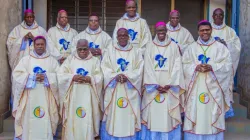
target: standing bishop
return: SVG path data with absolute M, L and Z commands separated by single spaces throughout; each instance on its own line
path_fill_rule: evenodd
M 117 30 L 121 28 L 126 28 L 128 31 L 130 42 L 134 47 L 139 48 L 140 52 L 141 50 L 142 55 L 144 55 L 147 43 L 152 42 L 152 39 L 148 24 L 147 23 L 145 19 L 142 19 L 138 13 L 136 13 L 137 7 L 137 3 L 133 0 L 127 0 L 125 10 L 126 8 L 126 12 L 116 23 L 116 25 L 113 34 L 113 40 L 115 45 L 117 42 Z
M 74 38 L 73 42 L 74 50 L 76 46 L 79 39 L 84 39 L 88 40 L 89 44 L 89 48 L 93 56 L 95 56 L 99 58 L 102 58 L 110 42 L 111 43 L 112 43 L 111 38 L 106 32 L 102 30 L 100 26 L 99 19 L 98 15 L 94 14 L 91 14 L 89 17 L 88 26 L 85 30 L 80 33 Z
M 63 129 L 62 140 L 94 140 L 95 137 L 99 135 L 99 131 L 101 119 L 101 106 L 100 97 L 103 78 L 100 66 L 100 60 L 92 55 L 89 50 L 88 41 L 84 39 L 79 39 L 77 45 L 77 50 L 70 55 L 61 66 L 58 72 L 58 78 L 60 101 L 60 113 L 62 117 L 63 121 Z
M 167 33 L 168 35 L 171 39 L 172 40 L 179 45 L 182 54 L 183 54 L 185 50 L 190 44 L 194 42 L 194 39 L 190 32 L 185 28 L 186 27 L 181 26 L 180 21 L 180 12 L 176 10 L 172 10 L 169 15 L 169 22 L 166 24 L 168 32 Z
M 101 139 L 106 140 L 137 140 L 137 132 L 141 130 L 141 119 L 140 115 L 141 97 L 141 93 L 142 75 L 144 62 L 141 55 L 139 50 L 130 43 L 129 44 L 129 40 L 128 29 L 122 28 L 117 31 L 117 38 L 118 42 L 108 48 L 107 52 L 104 56 L 101 66 L 104 76 L 104 84 L 105 88 L 104 95 L 104 114 L 102 126 L 101 131 Z
M 179 50 L 179 46 L 169 38 L 167 34 L 167 30 L 165 22 L 158 22 L 156 25 L 156 36 L 152 43 L 146 50 L 144 57 L 145 64 L 144 71 L 144 86 L 146 90 L 144 90 L 142 102 L 142 129 L 141 133 L 142 135 L 141 140 L 155 140 L 157 139 L 162 140 L 166 139 L 173 140 L 181 140 L 181 125 L 180 94 L 184 93 L 185 86 L 182 66 L 181 55 Z
M 39 36 L 34 39 L 34 50 L 30 52 L 30 54 L 22 58 L 14 70 L 12 75 L 13 77 L 13 87 L 14 100 L 13 109 L 12 113 L 15 118 L 15 137 L 24 140 L 39 140 L 43 139 L 49 140 L 53 140 L 53 135 L 55 135 L 58 123 L 59 118 L 58 111 L 59 106 L 58 93 L 56 71 L 59 68 L 57 60 L 52 57 L 46 49 L 46 40 L 43 36 Z
M 61 59 L 59 61 L 61 65 L 65 59 L 73 52 L 71 52 L 72 46 L 72 41 L 74 37 L 78 34 L 76 30 L 70 27 L 70 25 L 68 22 L 68 16 L 66 11 L 64 10 L 60 10 L 58 13 L 57 19 L 57 23 L 55 27 L 50 28 L 48 31 L 48 35 L 53 42 L 54 46 L 51 47 L 54 47 L 59 51 L 61 55 Z
M 183 67 L 186 85 L 187 93 L 185 104 L 185 117 L 184 124 L 185 140 L 201 140 L 205 139 L 214 140 L 224 140 L 225 122 L 225 112 L 229 110 L 230 102 L 230 96 L 229 89 L 230 77 L 232 70 L 232 64 L 229 50 L 227 48 L 224 44 L 218 42 L 211 36 L 212 30 L 211 24 L 207 21 L 201 21 L 198 25 L 198 32 L 199 36 L 198 40 L 190 45 L 185 52 L 183 56 Z

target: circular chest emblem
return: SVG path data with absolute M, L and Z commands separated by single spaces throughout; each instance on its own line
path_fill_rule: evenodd
M 84 118 L 86 115 L 86 110 L 82 107 L 78 107 L 76 110 L 76 115 L 80 118 Z
M 158 103 L 160 103 L 164 102 L 165 98 L 163 94 L 159 94 L 155 97 L 155 101 Z
M 207 104 L 209 102 L 210 98 L 208 93 L 203 92 L 203 94 L 202 92 L 199 96 L 199 101 L 204 104 Z
M 122 108 L 126 108 L 128 106 L 128 102 L 126 98 L 122 97 L 120 97 L 117 101 L 117 103 L 118 107 Z
M 45 114 L 45 110 L 41 107 L 39 106 L 35 108 L 33 114 L 34 112 L 34 116 L 38 118 L 43 118 Z

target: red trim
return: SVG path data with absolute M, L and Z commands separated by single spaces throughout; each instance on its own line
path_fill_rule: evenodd
M 90 34 L 90 33 L 86 31 L 86 30 L 85 28 L 85 32 L 90 35 L 96 35 L 101 33 L 103 31 L 101 30 L 98 32 L 94 34 Z M 99 28 L 101 28 L 100 25 Z
M 173 128 L 169 131 L 163 133 L 169 133 L 175 130 L 176 128 L 177 130 L 178 125 L 181 125 L 181 123 L 177 124 L 176 126 L 172 127 Z M 142 126 L 143 124 L 146 128 L 147 126 L 147 129 L 151 131 L 151 129 L 149 129 L 147 125 L 142 123 Z M 146 121 L 146 123 L 147 123 L 147 122 Z
M 156 44 L 157 43 L 153 41 L 154 44 L 159 47 L 165 47 L 169 45 L 171 45 L 169 44 L 173 41 L 169 41 L 168 44 L 167 44 L 163 46 Z
M 222 109 L 221 108 L 212 95 L 212 94 L 209 89 L 207 85 L 207 82 L 206 85 L 206 86 L 212 97 L 214 101 L 217 105 L 218 106 L 220 111 L 219 115 L 214 123 L 213 121 L 211 125 L 212 126 L 221 131 L 225 131 L 222 129 L 218 128 L 215 126 L 214 125 L 218 120 L 220 116 L 222 113 Z M 223 91 L 217 79 L 217 77 L 216 80 L 216 81 L 219 87 L 220 88 L 223 95 L 222 94 L 223 98 L 225 96 Z M 184 116 L 195 125 L 194 126 L 197 124 L 191 120 L 188 116 L 189 115 Z M 191 93 L 192 92 L 189 93 L 189 90 L 188 88 L 188 92 L 189 94 L 188 95 L 187 100 L 185 101 L 185 106 L 187 103 L 186 102 L 188 101 L 189 97 Z M 206 82 L 207 76 L 207 75 L 206 73 L 205 82 Z M 189 132 L 193 130 L 187 131 L 189 130 L 183 132 Z M 212 69 L 212 71 L 213 73 L 216 78 L 216 76 L 215 75 L 213 71 Z M 191 91 L 192 91 L 193 86 L 192 85 Z M 196 79 L 195 80 L 196 82 Z
M 221 30 L 225 28 L 226 26 L 225 24 L 221 29 L 217 29 L 213 27 L 212 28 L 216 30 Z
M 117 50 L 127 52 L 127 51 L 131 51 L 133 47 L 131 44 L 132 47 L 130 49 L 126 50 L 122 50 L 118 48 L 115 46 L 113 47 Z
M 206 45 L 202 44 L 201 44 L 197 41 L 198 44 L 204 46 L 210 46 L 217 41 L 215 40 L 209 44 Z
M 176 30 L 172 30 L 168 28 L 168 25 L 167 27 L 167 31 L 174 32 L 180 31 L 182 27 L 181 25 L 180 28 Z
M 77 53 L 75 53 L 74 57 L 79 60 L 88 60 L 92 58 L 93 56 L 89 50 L 89 55 L 84 59 L 78 58 Z
M 200 136 L 205 135 L 205 136 L 210 135 L 216 135 L 220 133 L 226 131 L 224 130 L 220 131 L 214 134 L 196 134 L 191 131 L 185 130 L 182 131 L 184 132 L 196 135 L 202 135 Z
M 126 18 L 122 18 L 123 20 L 127 20 L 131 22 L 135 22 L 141 18 L 139 17 L 134 20 L 131 20 Z

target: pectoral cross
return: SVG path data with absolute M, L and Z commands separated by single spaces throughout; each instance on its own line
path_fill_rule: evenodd
M 159 65 L 162 66 L 163 64 L 164 58 L 160 58 L 159 61 Z

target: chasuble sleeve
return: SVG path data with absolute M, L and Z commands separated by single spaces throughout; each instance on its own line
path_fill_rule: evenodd
M 219 85 L 223 91 L 225 96 L 225 100 L 228 106 L 230 106 L 231 96 L 231 92 L 229 91 L 230 83 L 231 76 L 233 72 L 232 69 L 232 62 L 229 50 L 222 44 L 218 42 L 216 42 L 218 45 L 216 52 L 214 52 L 216 56 L 215 57 L 214 61 L 211 64 L 213 70 L 213 74 L 216 76 L 212 78 L 217 80 Z
M 93 58 L 96 59 L 95 67 L 94 67 L 92 76 L 91 77 L 91 82 L 93 86 L 94 87 L 95 87 L 96 92 L 99 97 L 98 96 L 99 100 L 102 99 L 101 94 L 102 94 L 103 84 L 103 75 L 101 71 L 101 68 L 99 59 Z
M 231 56 L 234 70 L 233 72 L 235 76 L 236 72 L 238 65 L 240 57 L 241 48 L 241 44 L 240 40 L 235 31 L 231 28 L 230 29 L 230 34 L 231 38 L 228 44 L 227 43 Z
M 64 62 L 60 67 L 57 72 L 58 85 L 59 91 L 59 99 L 61 103 L 67 95 L 67 93 L 72 83 L 72 82 L 74 75 L 71 71 L 70 67 L 70 63 L 72 59 L 73 55 L 70 55 Z
M 55 47 L 56 45 L 48 35 L 46 34 L 45 38 L 46 37 L 47 44 L 46 42 L 47 48 L 48 50 L 51 55 L 52 56 L 57 60 L 61 59 L 62 57 L 62 56 L 57 48 Z
M 142 55 L 140 51 L 138 49 L 134 48 L 135 49 L 134 52 L 135 53 L 134 56 L 134 60 L 133 60 L 134 62 L 132 68 L 132 70 L 126 71 L 124 72 L 125 76 L 126 76 L 131 84 L 141 93 L 142 80 L 144 64 L 144 59 L 143 61 Z
M 144 63 L 145 61 L 144 68 L 144 73 L 143 82 L 144 86 L 151 85 L 159 85 L 158 81 L 156 79 L 155 71 L 152 69 L 154 68 L 153 61 L 151 58 L 153 58 L 153 55 L 150 54 L 153 52 L 152 47 L 153 49 L 153 44 L 151 43 L 150 42 L 147 46 L 144 56 Z
M 111 59 L 112 55 L 111 51 L 108 51 L 113 49 L 111 48 L 109 48 L 107 52 L 104 55 L 103 59 L 101 63 L 101 67 L 104 77 L 104 88 L 108 88 L 107 87 L 110 83 L 110 82 L 114 80 L 114 79 L 118 74 L 114 69 L 111 62 L 112 58 Z
M 180 92 L 183 93 L 185 89 L 185 84 L 183 71 L 182 60 L 181 54 L 180 54 L 178 45 L 174 44 L 177 45 L 172 47 L 175 47 L 174 53 L 175 52 L 173 56 L 174 56 L 174 60 L 173 65 L 171 72 L 171 80 L 170 85 L 174 87 L 178 86 L 182 91 Z
M 182 57 L 183 72 L 184 74 L 186 91 L 187 89 L 189 84 L 192 80 L 193 76 L 194 78 L 195 71 L 197 64 L 195 62 L 195 58 L 191 55 L 193 55 L 192 53 L 192 49 L 193 45 L 195 48 L 195 44 L 194 46 L 195 43 L 192 43 L 187 49 L 184 53 Z
M 13 71 L 14 67 L 14 65 L 13 67 L 16 58 L 23 42 L 23 36 L 20 36 L 20 25 L 19 25 L 13 29 L 8 36 L 7 41 L 7 47 L 9 62 L 10 66 Z
M 15 68 L 12 74 L 13 80 L 12 84 L 13 88 L 13 92 L 12 90 L 14 97 L 13 108 L 13 112 L 15 112 L 16 111 L 23 93 L 24 93 L 25 88 L 29 75 L 30 75 L 28 71 L 27 70 L 28 66 L 28 62 L 29 56 L 26 56 L 20 60 L 18 64 Z
M 59 68 L 59 64 L 58 64 L 57 60 L 56 60 L 52 57 L 50 57 L 50 62 L 49 67 L 50 65 L 50 71 L 46 72 L 46 77 L 48 81 L 50 90 L 52 91 L 53 95 L 54 96 L 57 103 L 58 104 L 59 104 L 59 100 L 58 87 L 57 76 L 56 72 Z

